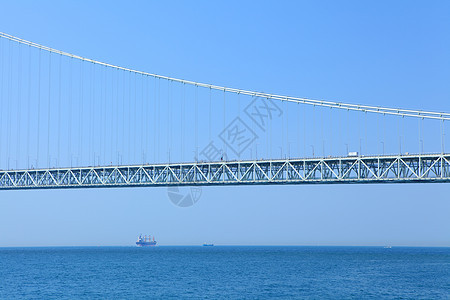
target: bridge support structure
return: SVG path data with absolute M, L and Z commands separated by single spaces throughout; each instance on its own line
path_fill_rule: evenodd
M 450 154 L 428 154 L 420 155 L 374 156 L 340 157 L 270 160 L 206 162 L 117 166 L 99 166 L 93 167 L 17 170 L 0 171 L 0 190 L 33 189 L 90 188 L 113 187 L 131 187 L 140 186 L 155 187 L 159 186 L 234 185 L 302 184 L 338 184 L 361 183 L 385 183 L 450 182 Z

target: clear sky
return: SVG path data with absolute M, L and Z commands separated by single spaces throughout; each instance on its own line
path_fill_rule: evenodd
M 122 4 L 106 1 L 87 4 L 79 1 L 8 1 L 3 3 L 0 15 L 0 31 L 74 54 L 153 73 L 225 86 L 303 97 L 385 106 L 450 112 L 450 3 L 446 1 L 228 1 L 224 2 L 200 1 L 138 1 Z M 450 201 L 448 184 L 394 184 L 390 185 L 351 185 L 204 187 L 199 201 L 191 207 L 180 208 L 170 202 L 166 188 L 145 188 L 27 191 L 0 191 L 0 246 L 107 245 L 132 245 L 139 233 L 156 235 L 160 245 L 196 245 L 206 242 L 227 245 L 375 245 L 450 246 Z

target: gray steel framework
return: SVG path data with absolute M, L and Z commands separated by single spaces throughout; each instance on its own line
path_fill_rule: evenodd
M 154 187 L 159 186 L 228 185 L 282 184 L 381 183 L 442 182 L 450 182 L 450 154 L 419 155 L 339 157 L 298 159 L 243 161 L 203 162 L 172 164 L 138 165 L 122 166 L 99 166 L 95 167 L 0 171 L 0 189 L 9 190 L 15 189 L 72 188 L 115 187 L 128 187 L 141 186 Z

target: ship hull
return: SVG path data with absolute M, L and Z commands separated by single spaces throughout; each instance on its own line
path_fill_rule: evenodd
M 136 242 L 136 244 L 139 248 L 140 247 L 155 246 L 156 244 L 156 242 L 154 241 L 150 241 L 152 242 Z

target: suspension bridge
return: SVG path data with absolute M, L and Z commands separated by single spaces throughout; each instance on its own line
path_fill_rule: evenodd
M 445 152 L 446 137 L 445 133 L 450 113 L 363 105 L 287 96 L 227 87 L 173 78 L 126 68 L 57 50 L 0 32 L 0 189 L 19 189 L 160 186 L 286 184 L 450 182 L 450 155 Z

